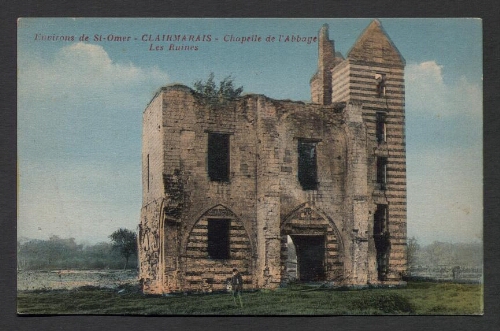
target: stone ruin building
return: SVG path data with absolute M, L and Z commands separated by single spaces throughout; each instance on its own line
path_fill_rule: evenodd
M 238 268 L 243 276 L 245 287 L 273 289 L 290 280 L 291 270 L 298 281 L 327 282 L 340 285 L 385 285 L 404 284 L 402 277 L 406 270 L 406 191 L 404 87 L 404 59 L 383 29 L 376 19 L 366 28 L 345 58 L 335 48 L 328 35 L 328 24 L 320 28 L 318 43 L 318 69 L 310 81 L 312 103 L 275 100 L 262 95 L 250 94 L 214 105 L 188 87 L 181 85 L 162 87 L 146 108 L 143 115 L 142 168 L 143 198 L 138 239 L 139 243 L 140 279 L 145 293 L 223 290 L 233 268 Z M 296 261 L 290 261 L 290 250 L 295 250 Z

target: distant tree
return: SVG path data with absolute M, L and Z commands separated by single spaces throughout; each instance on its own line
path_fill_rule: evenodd
M 124 269 L 126 269 L 128 265 L 128 261 L 131 255 L 137 254 L 137 238 L 136 233 L 128 229 L 120 228 L 111 234 L 109 237 L 111 239 L 113 248 L 119 250 L 121 255 L 125 258 L 125 264 Z
M 417 261 L 417 256 L 420 250 L 420 244 L 419 246 L 417 239 L 414 237 L 412 237 L 408 239 L 407 246 L 407 259 L 408 265 L 411 269 L 411 267 L 416 265 Z
M 435 241 L 429 245 L 425 248 L 428 258 L 428 264 L 435 267 L 449 264 L 451 259 L 450 260 L 452 249 L 452 244 L 445 242 Z
M 219 87 L 217 89 L 217 85 L 214 80 L 214 74 L 215 73 L 211 72 L 208 78 L 205 82 L 199 80 L 194 83 L 194 87 L 196 91 L 204 97 L 208 99 L 210 103 L 215 104 L 221 103 L 227 100 L 231 100 L 236 98 L 240 96 L 243 91 L 243 85 L 235 89 L 234 82 L 234 78 L 230 75 L 226 77 L 219 83 Z
M 18 270 L 49 270 L 72 269 L 115 269 L 124 267 L 121 261 L 122 255 L 120 249 L 113 249 L 114 246 L 109 242 L 101 242 L 93 245 L 87 244 L 77 244 L 74 238 L 61 238 L 57 236 L 51 236 L 48 240 L 32 239 L 26 239 L 18 240 L 17 245 Z M 136 260 L 129 260 L 128 267 L 136 266 Z

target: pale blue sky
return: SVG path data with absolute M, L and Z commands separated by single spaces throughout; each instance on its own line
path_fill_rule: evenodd
M 219 80 L 231 74 L 238 86 L 243 85 L 246 93 L 260 93 L 276 99 L 310 100 L 309 81 L 317 66 L 317 44 L 265 42 L 266 36 L 292 35 L 315 36 L 322 24 L 328 23 L 336 49 L 345 56 L 371 19 L 41 19 L 29 18 L 18 21 L 18 157 L 19 161 L 18 236 L 45 239 L 54 234 L 90 242 L 104 241 L 118 227 L 137 228 L 141 205 L 141 123 L 142 111 L 160 86 L 176 82 L 191 86 L 195 80 L 206 79 L 212 70 Z M 480 241 L 482 237 L 482 42 L 481 21 L 476 19 L 381 19 L 383 27 L 406 60 L 406 92 L 408 196 L 408 236 L 417 236 L 423 244 L 436 240 L 459 242 Z M 196 43 L 199 51 L 149 51 L 150 43 L 141 41 L 143 34 L 210 34 L 218 42 Z M 260 35 L 264 41 L 244 44 L 222 42 L 223 36 Z M 52 35 L 75 35 L 75 42 L 35 41 L 35 34 Z M 129 42 L 92 41 L 95 34 L 133 37 Z M 79 42 L 78 37 L 83 34 L 90 36 L 89 42 Z M 154 43 L 168 48 L 169 43 Z

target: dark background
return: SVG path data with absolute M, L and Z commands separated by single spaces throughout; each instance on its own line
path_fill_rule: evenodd
M 498 133 L 500 117 L 497 113 L 500 109 L 499 100 L 500 89 L 499 78 L 500 57 L 499 32 L 500 2 L 496 0 L 407 1 L 381 0 L 280 1 L 264 2 L 238 0 L 234 1 L 153 0 L 143 4 L 136 0 L 107 1 L 99 0 L 57 0 L 37 1 L 21 0 L 15 1 L 0 0 L 0 71 L 1 75 L 0 102 L 0 294 L 0 330 L 124 330 L 128 329 L 155 330 L 291 330 L 489 330 L 500 330 L 500 308 L 499 304 L 500 288 L 499 267 L 500 261 L 499 216 L 499 144 L 500 138 Z M 416 316 L 352 317 L 348 316 L 308 317 L 142 317 L 120 316 L 63 316 L 21 317 L 16 315 L 16 129 L 16 21 L 17 17 L 284 17 L 326 17 L 330 18 L 351 17 L 381 18 L 396 17 L 478 17 L 483 19 L 484 55 L 484 192 L 485 316 Z

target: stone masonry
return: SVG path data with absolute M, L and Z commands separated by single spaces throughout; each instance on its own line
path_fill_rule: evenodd
M 406 184 L 404 114 L 404 60 L 377 20 L 373 21 L 361 35 L 345 59 L 335 51 L 333 41 L 329 40 L 327 24 L 320 29 L 318 70 L 311 80 L 312 103 L 274 100 L 262 95 L 249 94 L 233 100 L 223 100 L 214 104 L 184 85 L 174 85 L 161 88 L 145 110 L 143 116 L 142 168 L 143 200 L 138 238 L 139 244 L 140 278 L 144 293 L 158 293 L 223 290 L 233 268 L 238 268 L 242 274 L 246 288 L 276 288 L 289 280 L 289 247 L 294 244 L 298 280 L 330 282 L 341 285 L 401 284 L 406 268 Z

